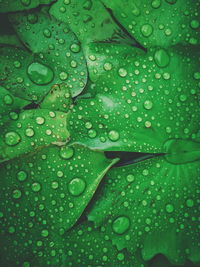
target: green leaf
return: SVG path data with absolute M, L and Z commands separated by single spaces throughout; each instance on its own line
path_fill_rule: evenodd
M 122 34 L 121 30 L 114 22 L 110 15 L 100 1 L 84 0 L 75 0 L 67 1 L 59 0 L 54 4 L 53 4 L 50 10 L 50 13 L 59 20 L 67 23 L 74 33 L 78 36 L 79 40 L 83 43 L 85 49 L 88 47 L 84 44 L 95 41 L 108 41 L 112 39 L 113 41 L 119 38 Z
M 107 174 L 97 200 L 91 209 L 88 216 L 89 220 L 93 221 L 97 226 L 101 226 L 105 228 L 105 233 L 111 238 L 112 242 L 120 250 L 126 248 L 132 253 L 140 246 L 144 260 L 149 260 L 158 254 L 163 254 L 174 264 L 183 264 L 186 259 L 190 260 L 195 263 L 200 262 L 198 242 L 199 238 L 198 223 L 198 195 L 199 191 L 198 186 L 200 175 L 200 168 L 199 161 L 190 162 L 186 161 L 182 164 L 178 164 L 173 161 L 169 162 L 167 156 L 161 156 L 142 161 L 138 163 L 122 167 L 114 168 Z M 184 153 L 178 153 L 179 158 L 185 157 Z M 198 142 L 199 159 L 200 155 L 199 143 Z
M 58 76 L 55 76 L 51 66 L 46 60 L 40 59 L 37 55 L 31 54 L 27 51 L 20 48 L 12 47 L 6 46 L 8 47 L 1 47 L 0 50 L 1 54 L 0 59 L 1 60 L 0 67 L 1 76 L 0 80 L 0 84 L 8 90 L 14 95 L 23 99 L 30 100 L 38 102 L 42 100 L 44 96 L 48 93 L 53 85 L 61 82 Z
M 2 197 L 0 205 L 0 213 L 2 222 L 1 243 L 3 247 L 3 251 L 5 266 L 12 266 L 7 263 L 13 262 L 15 263 L 26 261 L 35 262 L 39 261 L 40 265 L 30 265 L 32 266 L 47 266 L 47 262 L 54 262 L 59 261 L 59 253 L 55 248 L 62 249 L 62 244 L 59 240 L 59 235 L 62 235 L 67 229 L 71 228 L 81 215 L 91 199 L 104 175 L 117 160 L 109 160 L 101 153 L 92 151 L 87 148 L 79 146 L 73 146 L 69 147 L 65 146 L 60 147 L 56 146 L 50 146 L 40 150 L 36 153 L 17 158 L 1 165 L 1 174 L 3 179 L 1 179 Z M 40 261 L 47 261 L 42 265 Z M 68 266 L 67 263 L 61 266 Z M 56 257 L 53 257 L 56 252 Z
M 78 95 L 84 88 L 86 84 L 87 80 L 87 72 L 86 63 L 82 52 L 81 45 L 78 40 L 74 33 L 70 31 L 66 23 L 61 23 L 54 18 L 45 13 L 41 11 L 33 11 L 31 12 L 23 12 L 11 15 L 10 16 L 10 20 L 14 27 L 22 42 L 34 53 L 40 54 L 40 57 L 44 60 L 48 62 L 48 65 L 52 67 L 54 72 L 54 75 L 60 79 L 60 83 L 65 82 L 69 87 L 71 91 L 73 97 Z
M 40 107 L 44 109 L 48 109 L 53 110 L 66 112 L 70 110 L 69 109 L 72 103 L 72 100 L 70 91 L 67 85 L 65 84 L 59 84 L 61 85 L 55 84 L 52 88 L 50 92 L 45 97 L 41 104 L 40 102 Z
M 140 267 L 144 267 L 148 265 L 142 260 L 139 250 L 135 253 L 134 258 L 128 251 L 124 250 L 120 252 L 114 247 L 109 239 L 108 235 L 104 233 L 104 229 L 98 230 L 94 229 L 93 224 L 89 222 L 85 223 L 85 222 L 72 229 L 72 231 L 65 234 L 63 239 L 65 244 L 65 251 L 68 251 L 66 258 L 64 266 L 100 266 L 107 266 L 114 267 L 119 266 Z
M 2 0 L 0 3 L 0 13 L 14 12 L 17 11 L 25 10 L 34 8 L 40 5 L 41 4 L 49 4 L 55 0 L 13 0 Z
M 0 98 L 2 101 L 0 107 L 0 115 L 1 117 L 0 122 L 2 118 L 3 120 L 3 116 L 11 114 L 10 115 L 12 118 L 13 114 L 15 117 L 15 114 L 14 113 L 30 103 L 30 102 L 27 101 L 14 96 L 7 90 L 4 88 L 0 86 Z
M 60 145 L 69 141 L 69 133 L 67 127 L 68 114 L 61 112 L 55 112 L 47 110 L 37 109 L 32 110 L 28 110 L 21 113 L 13 119 L 8 119 L 2 127 L 0 134 L 1 139 L 0 142 L 0 146 L 1 154 L 0 161 L 8 160 L 16 157 L 22 154 L 26 154 L 32 152 L 45 146 L 47 146 L 53 143 Z
M 114 15 L 117 19 L 137 41 L 145 47 L 159 46 L 166 47 L 180 43 L 184 44 L 199 44 L 200 37 L 199 24 L 200 13 L 199 10 L 199 1 L 197 0 L 192 1 L 188 0 L 151 0 L 153 1 L 145 0 L 120 0 L 110 1 L 102 0 L 105 5 L 110 8 Z
M 90 86 L 86 92 L 94 97 L 87 99 L 78 99 L 71 115 L 70 120 L 70 130 L 73 134 L 72 138 L 72 142 L 77 142 L 98 150 L 115 151 L 131 151 L 153 153 L 162 153 L 166 152 L 164 145 L 168 139 L 178 138 L 185 139 L 189 138 L 196 139 L 199 129 L 199 76 L 198 71 L 199 65 L 197 48 L 179 46 L 168 49 L 156 48 L 150 49 L 148 53 L 138 54 L 138 49 L 134 48 L 128 50 L 133 57 L 124 55 L 121 56 L 117 46 L 102 46 L 102 49 L 94 45 L 92 52 L 86 58 L 94 58 L 94 63 L 88 63 L 90 76 L 95 82 L 95 86 Z

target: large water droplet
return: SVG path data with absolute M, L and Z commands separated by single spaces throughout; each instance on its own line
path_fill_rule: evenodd
M 19 134 L 13 131 L 14 132 L 10 132 L 6 133 L 5 138 L 5 143 L 10 146 L 14 146 L 18 144 L 21 140 L 21 138 Z
M 31 186 L 31 189 L 35 192 L 39 192 L 41 190 L 41 186 L 38 182 L 34 182 Z
M 119 133 L 117 131 L 113 130 L 109 132 L 108 135 L 109 139 L 114 142 L 118 140 L 119 140 Z
M 61 147 L 60 152 L 60 156 L 64 159 L 70 159 L 74 154 L 74 149 L 71 147 L 70 147 L 64 146 L 66 147 Z
M 72 180 L 71 181 L 68 186 L 68 189 L 71 194 L 71 195 L 76 196 L 77 196 L 81 195 L 84 191 L 86 186 L 86 184 L 84 180 L 79 178 L 75 178 Z
M 144 24 L 141 28 L 141 33 L 142 33 L 144 37 L 149 37 L 153 32 L 153 27 L 149 24 Z
M 23 171 L 19 171 L 17 174 L 17 179 L 22 182 L 23 181 L 25 181 L 27 177 L 27 173 Z
M 121 216 L 116 219 L 114 221 L 112 225 L 112 228 L 114 232 L 118 234 L 122 234 L 126 232 L 130 226 L 130 222 L 129 218 L 128 218 L 124 216 Z
M 165 67 L 169 64 L 170 60 L 170 58 L 167 52 L 165 51 L 167 50 L 161 49 L 160 49 L 156 51 L 154 55 L 154 59 L 156 63 L 159 67 Z
M 40 85 L 44 85 L 49 83 L 53 80 L 54 76 L 54 74 L 52 70 L 49 67 L 37 62 L 34 62 L 29 65 L 27 72 L 30 79 L 30 80 L 36 84 Z
M 144 108 L 148 110 L 150 110 L 152 108 L 153 104 L 150 100 L 146 100 L 144 103 Z

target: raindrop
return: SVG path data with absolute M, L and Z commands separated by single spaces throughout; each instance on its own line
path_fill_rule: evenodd
M 79 178 L 73 178 L 75 179 L 71 180 L 68 186 L 68 189 L 71 195 L 75 196 L 79 196 L 80 195 L 84 192 L 86 185 L 85 181 Z
M 126 232 L 130 226 L 130 222 L 129 218 L 128 218 L 124 216 L 121 216 L 119 217 L 113 221 L 112 228 L 114 232 L 118 234 L 122 234 Z
M 27 71 L 29 77 L 31 81 L 35 83 L 35 84 L 42 85 L 48 84 L 52 81 L 54 77 L 54 73 L 53 72 L 49 67 L 37 62 L 34 62 L 30 64 Z
M 5 138 L 5 143 L 10 146 L 14 146 L 18 144 L 21 140 L 21 138 L 19 134 L 13 131 L 14 132 L 10 132 L 6 133 Z

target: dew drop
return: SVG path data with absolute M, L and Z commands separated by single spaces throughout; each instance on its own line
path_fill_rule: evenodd
M 40 125 L 44 124 L 45 120 L 43 117 L 38 117 L 36 118 L 36 122 L 39 126 Z
M 78 53 L 80 50 L 80 45 L 79 44 L 75 44 L 75 43 L 71 45 L 70 50 L 75 53 Z
M 31 0 L 21 0 L 21 3 L 25 6 L 29 6 L 31 4 Z
M 49 67 L 37 62 L 34 62 L 30 64 L 27 71 L 29 77 L 31 81 L 35 83 L 35 84 L 42 85 L 48 84 L 52 81 L 54 77 L 54 73 L 53 72 Z
M 141 33 L 142 33 L 144 37 L 149 37 L 153 32 L 153 27 L 149 24 L 144 24 L 141 28 Z
M 43 231 L 42 229 L 41 236 L 44 237 L 48 237 L 49 234 L 48 230 L 44 229 Z
M 68 189 L 71 195 L 75 196 L 79 196 L 80 195 L 84 192 L 86 185 L 85 181 L 83 179 L 77 178 L 73 178 L 75 179 L 72 179 L 68 185 Z
M 108 135 L 109 139 L 114 142 L 118 140 L 119 140 L 119 133 L 117 131 L 113 130 L 109 132 Z
M 13 191 L 12 194 L 13 198 L 15 199 L 19 199 L 20 198 L 22 194 L 20 190 L 17 189 Z
M 174 206 L 171 204 L 167 204 L 166 206 L 166 210 L 168 213 L 172 213 L 174 210 Z
M 60 152 L 60 154 L 61 158 L 66 159 L 70 159 L 74 154 L 74 149 L 72 147 L 64 146 L 65 147 L 61 147 Z
M 14 146 L 18 144 L 21 140 L 21 138 L 19 134 L 13 131 L 14 132 L 10 132 L 6 133 L 5 138 L 5 143 L 10 146 Z
M 194 205 L 194 201 L 192 199 L 188 199 L 187 201 L 186 199 L 186 203 L 187 207 L 193 207 Z
M 39 192 L 41 190 L 41 186 L 38 182 L 34 182 L 31 186 L 31 188 L 33 191 L 34 192 Z
M 121 216 L 119 217 L 113 221 L 112 228 L 114 232 L 118 234 L 122 234 L 126 232 L 130 226 L 130 222 L 129 218 L 128 218 L 124 216 Z
M 144 108 L 148 110 L 152 109 L 153 104 L 150 100 L 146 100 L 144 103 Z
M 128 174 L 126 178 L 128 182 L 133 182 L 134 180 L 134 175 L 130 174 L 129 175 Z
M 22 182 L 23 180 L 24 182 L 27 178 L 27 173 L 24 171 L 19 171 L 17 174 L 17 179 Z
M 25 131 L 26 136 L 30 137 L 34 136 L 34 130 L 31 128 L 27 128 Z
M 13 101 L 13 98 L 8 94 L 4 96 L 3 100 L 6 105 L 12 105 Z
M 118 72 L 121 77 L 126 77 L 127 76 L 127 72 L 126 69 L 122 68 L 120 68 Z
M 170 58 L 167 52 L 165 51 L 167 50 L 161 49 L 160 49 L 156 51 L 154 55 L 154 59 L 157 65 L 157 66 L 161 67 L 165 67 L 169 64 L 170 60 Z

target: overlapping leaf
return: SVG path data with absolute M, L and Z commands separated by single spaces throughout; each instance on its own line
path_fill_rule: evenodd
M 2 0 L 0 3 L 0 13 L 12 12 L 24 10 L 31 9 L 36 7 L 40 5 L 41 4 L 49 4 L 55 0 L 14 0 L 16 1 L 10 0 Z
M 141 44 L 146 47 L 158 46 L 167 47 L 180 43 L 184 44 L 199 44 L 200 37 L 199 24 L 200 13 L 199 10 L 200 5 L 198 0 L 191 1 L 189 0 L 143 0 L 139 1 L 135 0 L 120 0 L 110 1 L 102 0 L 106 7 L 110 8 L 114 15 L 118 20 L 134 37 Z
M 54 4 L 53 4 L 50 10 L 50 13 L 59 20 L 65 22 L 69 25 L 73 32 L 75 32 L 79 39 L 84 45 L 84 49 L 88 46 L 86 44 L 93 41 L 108 41 L 112 39 L 113 41 L 119 38 L 123 34 L 121 30 L 114 22 L 110 15 L 100 1 L 88 0 L 75 0 L 65 1 L 59 0 Z
M 105 233 L 112 239 L 112 243 L 116 245 L 119 250 L 126 248 L 132 253 L 140 246 L 144 260 L 148 260 L 158 254 L 164 254 L 173 264 L 183 264 L 187 258 L 195 263 L 200 262 L 198 241 L 199 239 L 198 222 L 199 184 L 200 172 L 199 163 L 200 155 L 199 142 L 196 146 L 198 153 L 197 161 L 190 162 L 190 156 L 187 158 L 190 153 L 180 153 L 176 151 L 170 155 L 157 157 L 134 164 L 112 169 L 106 176 L 105 181 L 106 181 L 96 202 L 89 213 L 88 218 L 97 225 L 105 228 Z M 183 162 L 178 164 L 174 157 L 175 153 L 178 160 L 183 159 Z
M 59 261 L 59 257 L 56 251 L 57 246 L 62 249 L 60 241 L 58 242 L 56 235 L 62 235 L 67 229 L 71 228 L 78 219 L 82 213 L 95 192 L 101 180 L 106 172 L 117 160 L 107 160 L 103 153 L 94 152 L 86 148 L 78 146 L 66 147 L 68 146 L 50 146 L 30 155 L 17 158 L 1 165 L 1 186 L 2 190 L 1 201 L 1 223 L 3 228 L 1 237 L 5 266 L 10 266 L 12 262 L 21 266 L 24 261 L 38 262 L 38 266 L 47 266 L 47 262 L 51 262 L 51 256 L 55 256 L 53 262 Z M 42 265 L 42 261 L 45 261 L 45 265 Z M 67 263 L 61 266 L 69 266 Z
M 29 13 L 25 12 L 10 15 L 10 19 L 20 38 L 25 45 L 34 53 L 40 54 L 40 56 L 44 61 L 48 62 L 49 67 L 53 68 L 54 75 L 59 78 L 61 82 L 65 82 L 69 87 L 73 96 L 78 95 L 83 89 L 87 81 L 87 70 L 85 60 L 81 49 L 81 45 L 73 32 L 70 31 L 67 24 L 61 23 L 47 13 L 40 11 L 33 11 Z
M 199 130 L 199 96 L 198 51 L 189 47 L 178 46 L 169 49 L 157 48 L 152 49 L 146 54 L 139 53 L 137 48 L 133 48 L 129 49 L 129 57 L 126 51 L 121 55 L 121 47 L 108 45 L 108 49 L 104 44 L 99 50 L 99 46 L 94 45 L 93 49 L 89 49 L 90 54 L 87 57 L 91 80 L 95 81 L 95 86 L 89 88 L 87 92 L 96 97 L 88 99 L 82 99 L 78 100 L 71 117 L 71 132 L 73 132 L 72 141 L 85 144 L 92 148 L 104 150 L 148 152 L 149 153 L 162 153 L 167 152 L 162 145 L 170 138 L 195 138 Z
M 100 230 L 94 229 L 92 223 L 86 223 L 84 222 L 76 227 L 69 233 L 64 236 L 65 250 L 69 253 L 67 253 L 65 261 L 64 266 L 99 266 L 103 266 L 118 267 L 122 266 L 139 267 L 143 267 L 148 266 L 141 257 L 139 250 L 133 256 L 125 250 L 120 252 L 114 247 L 109 239 L 109 236 L 105 233 L 103 228 Z
M 61 144 L 66 143 L 69 139 L 69 133 L 67 129 L 67 125 L 68 113 L 48 111 L 50 110 L 34 109 L 36 110 L 27 110 L 23 112 L 11 119 L 6 121 L 1 128 L 0 137 L 1 135 L 0 146 L 1 153 L 0 161 L 8 160 L 16 157 L 20 155 L 26 154 L 38 149 L 49 145 L 53 143 L 57 144 Z

